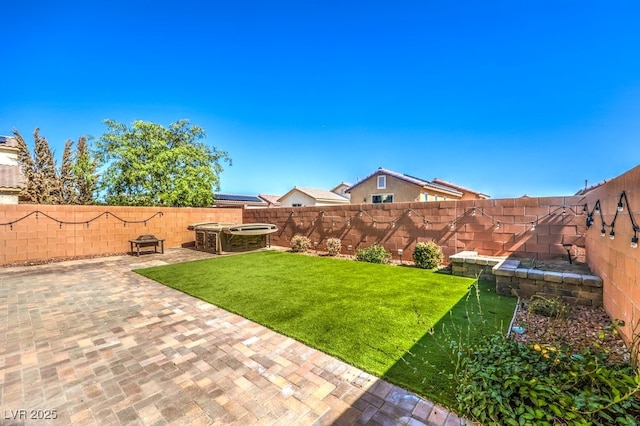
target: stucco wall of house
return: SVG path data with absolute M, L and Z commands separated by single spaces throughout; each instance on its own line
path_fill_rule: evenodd
M 467 192 L 463 192 L 463 196 L 459 199 L 463 200 L 467 200 L 478 199 L 478 197 L 476 194 Z
M 409 183 L 391 176 L 386 175 L 386 189 L 377 189 L 377 174 L 371 178 L 361 183 L 350 191 L 352 204 L 371 203 L 371 196 L 374 194 L 394 194 L 394 202 L 407 202 L 420 201 L 420 194 L 424 191 L 421 187 Z
M 18 192 L 14 191 L 4 191 L 0 190 L 0 204 L 18 204 L 19 200 Z
M 303 206 L 312 206 L 316 205 L 316 200 L 313 198 L 299 191 L 294 191 L 280 200 L 281 204 L 281 207 L 290 207 L 294 204 L 300 204 Z
M 18 155 L 19 151 L 16 144 L 15 138 L 8 138 L 5 143 L 0 144 L 0 166 L 12 166 L 11 173 L 21 174 L 21 172 L 18 166 Z M 7 176 L 2 174 L 5 170 L 0 172 L 0 204 L 18 204 L 19 200 L 19 192 L 18 188 L 14 188 L 11 183 L 15 181 L 12 179 L 6 180 Z
M 18 152 L 17 148 L 0 146 L 0 165 L 17 165 Z

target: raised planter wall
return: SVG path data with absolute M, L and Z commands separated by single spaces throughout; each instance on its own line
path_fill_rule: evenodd
M 565 272 L 547 271 L 520 267 L 520 260 L 501 257 L 479 256 L 477 252 L 465 251 L 450 257 L 453 274 L 468 277 L 479 277 L 496 283 L 496 290 L 499 294 L 512 295 L 526 298 L 536 295 L 554 298 L 559 298 L 570 304 L 577 304 L 591 306 L 603 306 L 603 280 L 596 276 Z

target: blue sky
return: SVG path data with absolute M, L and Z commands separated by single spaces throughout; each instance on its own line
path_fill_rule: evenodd
M 139 119 L 166 125 L 184 117 L 207 130 L 207 143 L 227 151 L 234 161 L 221 175 L 221 192 L 283 194 L 295 185 L 329 189 L 343 181 L 354 183 L 380 167 L 428 179 L 436 177 L 487 193 L 493 197 L 570 195 L 588 183 L 612 178 L 637 165 L 640 139 L 640 3 L 591 1 L 493 1 L 489 2 L 411 1 L 160 1 L 58 2 L 34 1 L 4 2 L 0 8 L 4 23 L 0 45 L 3 61 L 0 71 L 0 134 L 9 135 L 15 127 L 32 143 L 32 129 L 39 127 L 59 156 L 65 140 L 89 134 L 97 138 L 107 130 L 102 121 L 109 118 L 129 124 Z

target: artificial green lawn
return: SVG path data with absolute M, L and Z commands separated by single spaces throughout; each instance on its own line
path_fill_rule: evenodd
M 496 295 L 490 283 L 480 283 L 479 292 L 468 292 L 475 280 L 415 268 L 373 264 L 337 259 L 271 251 L 264 251 L 138 270 L 140 274 L 252 320 L 339 358 L 353 365 L 449 406 L 454 402 L 453 382 L 447 377 L 453 370 L 449 357 L 448 340 L 460 340 L 460 333 L 465 334 L 471 319 L 478 323 L 476 293 L 480 293 L 480 305 L 489 326 L 483 333 L 490 334 L 499 329 L 506 330 L 516 302 L 514 298 Z

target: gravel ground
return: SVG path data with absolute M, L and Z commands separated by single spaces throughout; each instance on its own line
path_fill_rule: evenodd
M 613 330 L 612 326 L 613 322 L 603 308 L 582 306 L 577 305 L 568 307 L 569 311 L 566 316 L 557 318 L 547 317 L 531 312 L 527 308 L 529 300 L 524 300 L 524 308 L 519 307 L 513 325 L 525 328 L 524 334 L 518 334 L 512 331 L 511 335 L 517 340 L 525 343 L 536 344 L 543 344 L 566 348 L 573 353 L 579 352 L 596 344 L 610 353 L 609 361 L 613 363 L 628 360 L 628 352 L 622 339 Z

